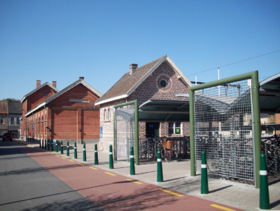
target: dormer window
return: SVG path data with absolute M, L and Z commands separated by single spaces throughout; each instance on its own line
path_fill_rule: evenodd
M 44 96 L 48 96 L 48 92 L 46 91 L 44 94 Z

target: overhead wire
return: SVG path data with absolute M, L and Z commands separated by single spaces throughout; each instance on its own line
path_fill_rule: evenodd
M 247 61 L 253 59 L 257 58 L 271 54 L 275 53 L 280 52 L 280 49 L 278 50 L 264 54 L 252 57 L 245 59 L 235 62 L 233 62 L 228 64 L 222 65 L 212 68 L 206 70 L 191 74 L 187 75 L 188 76 L 195 75 L 205 72 L 212 70 L 217 70 L 215 69 L 219 68 L 232 65 L 235 64 Z

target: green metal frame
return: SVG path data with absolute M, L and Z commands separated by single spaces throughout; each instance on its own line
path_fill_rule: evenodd
M 114 106 L 115 109 L 119 107 L 125 106 L 127 105 L 134 104 L 135 108 L 135 164 L 138 165 L 139 165 L 139 136 L 138 119 L 138 115 L 139 117 L 138 110 L 139 110 L 138 105 L 138 100 L 135 100 L 120 104 Z M 116 119 L 116 115 L 114 111 L 114 160 L 116 160 L 115 149 L 115 143 L 116 133 L 115 129 Z
M 190 87 L 189 90 L 189 96 L 190 128 L 190 144 L 191 150 L 190 154 L 191 160 L 191 176 L 196 176 L 195 165 L 195 144 L 194 137 L 195 133 L 194 116 L 194 92 L 198 90 L 212 87 L 241 80 L 252 79 L 252 83 L 253 115 L 253 120 L 252 125 L 253 123 L 254 138 L 255 160 L 255 184 L 258 189 L 260 185 L 259 180 L 260 165 L 261 143 L 260 119 L 259 93 L 259 80 L 258 71 L 251 72 L 235 76 L 199 85 Z

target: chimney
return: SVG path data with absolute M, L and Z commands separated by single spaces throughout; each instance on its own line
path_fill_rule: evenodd
M 136 70 L 138 66 L 138 64 L 130 64 L 129 68 L 130 70 L 130 75 L 132 75 Z
M 57 82 L 56 81 L 52 81 L 52 86 L 56 88 L 56 86 Z
M 84 80 L 84 77 L 79 77 L 79 79 Z
M 41 80 L 36 80 L 36 87 L 37 89 L 40 85 L 41 87 Z

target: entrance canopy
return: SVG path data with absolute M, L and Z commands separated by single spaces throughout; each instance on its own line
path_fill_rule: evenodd
M 189 121 L 189 101 L 179 101 L 159 100 L 149 100 L 140 105 L 139 108 L 139 121 L 147 121 L 145 122 L 154 121 L 160 122 L 169 121 Z
M 269 114 L 280 113 L 280 73 L 278 73 L 260 82 L 260 89 L 259 93 L 260 99 L 259 98 L 260 103 L 260 107 L 261 113 L 267 113 Z
M 156 122 L 173 121 L 189 121 L 189 101 L 183 101 L 161 100 L 148 100 L 139 106 L 139 121 Z M 259 93 L 259 97 L 260 109 L 261 113 L 270 113 L 268 114 L 280 113 L 280 73 L 279 73 L 266 79 L 259 83 L 260 87 Z M 216 111 L 222 116 L 226 110 L 234 109 L 234 105 L 240 103 L 245 97 L 248 93 L 246 92 L 238 98 L 234 98 L 228 97 L 226 102 L 223 100 L 217 98 L 217 97 L 201 95 L 199 100 L 203 103 L 214 109 L 218 105 L 224 105 L 225 109 Z M 189 94 L 179 94 L 175 96 L 180 96 L 189 97 Z M 236 101 L 236 103 L 233 103 L 231 107 L 227 107 L 233 102 L 231 101 Z

